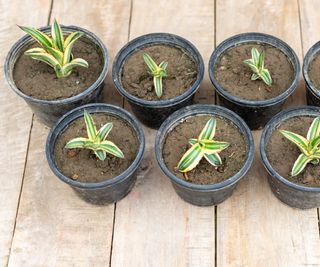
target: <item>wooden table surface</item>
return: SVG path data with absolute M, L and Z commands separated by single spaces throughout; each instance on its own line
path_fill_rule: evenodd
M 1 63 L 0 118 L 1 143 L 0 166 L 0 266 L 172 266 L 316 266 L 320 266 L 319 209 L 300 211 L 284 205 L 273 196 L 266 181 L 267 174 L 262 165 L 256 149 L 254 164 L 247 176 L 242 180 L 231 198 L 216 207 L 201 208 L 185 203 L 175 193 L 169 181 L 160 170 L 155 160 L 153 148 L 155 131 L 145 127 L 146 141 L 146 153 L 138 174 L 138 180 L 132 192 L 124 199 L 115 204 L 101 207 L 93 206 L 80 200 L 68 186 L 58 180 L 50 170 L 45 159 L 44 145 L 49 130 L 39 123 L 25 103 L 10 90 L 5 80 Z M 120 48 L 131 39 L 143 34 L 153 32 L 171 32 L 185 37 L 196 45 L 203 57 L 206 67 L 210 55 L 215 46 L 232 35 L 244 32 L 254 31 L 272 34 L 286 41 L 296 52 L 301 62 L 309 47 L 320 39 L 320 29 L 319 0 L 176 0 L 172 1 L 126 0 L 44 0 L 12 1 L 0 0 L 0 58 L 2 62 L 13 43 L 24 34 L 15 24 L 40 27 L 49 24 L 56 17 L 61 24 L 73 24 L 89 29 L 98 35 L 106 44 L 112 60 Z M 115 90 L 109 70 L 104 91 L 104 101 L 128 108 L 127 104 Z M 205 78 L 196 96 L 196 103 L 215 103 L 214 91 L 206 73 Z M 288 106 L 300 105 L 306 103 L 303 79 L 294 95 L 288 100 Z M 258 130 L 254 135 L 257 148 L 261 134 Z

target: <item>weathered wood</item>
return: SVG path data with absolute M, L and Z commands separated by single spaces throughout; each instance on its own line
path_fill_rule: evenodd
M 5 81 L 3 66 L 4 61 L 8 51 L 15 41 L 24 34 L 15 24 L 40 26 L 46 22 L 50 6 L 50 0 L 39 1 L 35 0 L 30 0 L 23 4 L 23 13 L 21 7 L 21 1 L 0 1 L 0 8 L 1 12 L 0 23 L 0 82 L 1 86 L 0 91 L 0 118 L 1 122 L 0 126 L 1 138 L 0 167 L 0 185 L 1 189 L 0 200 L 1 205 L 0 210 L 0 266 L 5 266 L 7 263 L 14 227 L 24 169 L 32 117 L 32 113 L 22 99 L 13 93 Z
M 141 166 L 137 183 L 132 192 L 123 200 L 117 203 L 112 258 L 112 266 L 213 266 L 215 257 L 214 208 L 199 208 L 186 203 L 176 195 L 168 179 L 160 170 L 154 156 L 154 143 L 155 131 L 144 126 L 146 137 L 146 152 Z M 214 1 L 161 1 L 156 4 L 150 1 L 134 1 L 130 35 L 130 39 L 149 32 L 171 32 L 187 38 L 197 46 L 204 57 L 205 65 L 214 47 Z M 197 102 L 214 102 L 214 93 L 206 74 L 205 81 L 200 88 L 200 92 L 197 96 Z
M 50 170 L 45 159 L 44 146 L 48 131 L 36 121 L 33 125 L 25 175 L 25 180 L 22 192 L 20 205 L 9 264 L 9 266 L 105 266 L 109 265 L 113 227 L 114 205 L 99 207 L 88 204 L 77 197 L 70 187 L 58 180 Z M 130 1 L 81 1 L 72 0 L 68 1 L 54 1 L 51 20 L 55 17 L 63 24 L 74 24 L 88 29 L 97 34 L 104 42 L 113 54 L 127 41 L 130 12 Z M 108 98 L 112 102 L 122 106 L 122 99 L 107 90 Z M 108 76 L 110 81 L 111 72 Z
M 286 206 L 274 197 L 267 183 L 267 174 L 260 161 L 258 150 L 258 145 L 260 138 L 260 132 L 255 132 L 254 137 L 256 144 L 256 153 L 252 169 L 238 187 L 232 197 L 218 207 L 217 214 L 217 266 L 291 266 L 316 265 L 320 263 L 320 245 L 316 209 L 305 211 L 296 210 Z M 297 2 L 288 0 L 280 1 L 273 0 L 267 1 L 245 1 L 228 0 L 217 2 L 217 19 L 216 38 L 218 43 L 230 36 L 241 32 L 256 31 L 272 34 L 286 41 L 296 52 L 301 60 L 302 58 L 299 25 L 299 15 Z M 304 102 L 304 91 L 301 84 L 296 94 L 292 97 L 287 105 L 296 105 Z M 250 19 L 247 18 L 250 13 Z

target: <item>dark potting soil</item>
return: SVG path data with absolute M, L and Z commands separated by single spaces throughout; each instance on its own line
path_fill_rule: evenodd
M 320 90 L 320 77 L 319 73 L 320 67 L 320 53 L 317 53 L 314 57 L 310 63 L 308 71 L 309 72 L 309 76 L 311 81 L 318 90 Z
M 74 58 L 83 58 L 88 62 L 89 66 L 88 68 L 80 67 L 76 67 L 69 76 L 61 78 L 57 78 L 54 69 L 45 63 L 33 59 L 29 56 L 22 54 L 16 61 L 13 71 L 13 78 L 17 88 L 27 95 L 34 98 L 44 100 L 56 100 L 68 98 L 79 94 L 84 91 L 96 81 L 100 75 L 103 68 L 104 60 L 100 50 L 94 43 L 85 37 L 82 37 L 76 41 L 72 51 Z M 37 44 L 33 44 L 25 49 L 25 51 L 33 47 L 40 47 Z
M 282 123 L 278 128 L 274 130 L 269 139 L 267 143 L 266 150 L 268 159 L 275 171 L 288 180 L 294 183 L 306 186 L 315 187 L 320 187 L 320 165 L 307 164 L 307 165 L 303 172 L 293 178 L 290 174 L 295 161 L 301 153 L 297 146 L 288 140 L 281 134 L 279 130 L 288 130 L 306 137 L 309 128 L 314 118 L 312 117 L 296 117 L 287 120 Z
M 234 96 L 248 100 L 264 100 L 276 97 L 288 89 L 293 79 L 293 69 L 292 65 L 285 54 L 277 48 L 267 44 L 247 43 L 249 44 L 241 44 L 229 49 L 221 56 L 220 60 L 215 67 L 215 76 L 220 85 L 228 92 Z M 252 70 L 242 62 L 245 60 L 251 58 L 251 50 L 253 47 L 257 48 L 259 52 L 265 51 L 265 66 L 270 72 L 273 82 L 271 86 L 266 85 L 262 80 L 251 81 Z
M 54 154 L 55 162 L 62 173 L 69 178 L 82 182 L 101 182 L 112 178 L 120 174 L 128 168 L 134 160 L 137 154 L 139 143 L 138 139 L 134 131 L 130 125 L 120 118 L 102 113 L 96 113 L 92 115 L 97 129 L 98 129 L 106 123 L 111 122 L 113 123 L 113 128 L 106 139 L 113 142 L 123 151 L 125 157 L 124 159 L 118 158 L 112 155 L 108 154 L 104 161 L 99 160 L 91 150 L 85 149 L 69 149 L 65 148 L 66 143 L 70 140 L 77 137 L 87 137 L 86 127 L 83 117 L 76 120 L 63 131 L 58 138 L 55 147 Z
M 177 170 L 178 163 L 185 152 L 191 147 L 188 143 L 189 138 L 197 138 L 206 123 L 213 116 L 203 115 L 189 117 L 169 132 L 164 143 L 163 150 L 163 154 L 164 162 L 171 172 L 181 179 L 197 184 L 212 184 L 221 182 L 233 176 L 242 168 L 247 156 L 247 146 L 244 137 L 238 128 L 232 123 L 220 117 L 215 117 L 217 122 L 216 134 L 213 140 L 230 142 L 230 146 L 220 153 L 219 154 L 223 162 L 219 167 L 215 167 L 210 164 L 203 158 L 200 162 L 197 167 L 185 175 Z
M 158 100 L 164 100 L 176 97 L 182 94 L 190 88 L 196 80 L 197 76 L 197 65 L 193 58 L 185 51 L 179 48 L 168 45 L 155 45 L 142 48 L 133 53 L 123 64 L 121 76 L 121 82 L 123 86 L 130 94 L 139 98 L 151 101 Z M 168 61 L 167 72 L 168 76 L 163 79 L 163 94 L 160 99 L 156 95 L 153 83 L 153 76 L 149 73 L 149 69 L 143 59 L 143 53 L 148 53 L 158 65 L 163 61 Z

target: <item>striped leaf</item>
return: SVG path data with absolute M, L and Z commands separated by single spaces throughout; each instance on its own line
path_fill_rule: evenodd
M 97 156 L 99 160 L 104 161 L 106 157 L 106 152 L 102 150 L 95 150 L 94 152 L 96 156 Z
M 296 144 L 303 154 L 308 155 L 308 149 L 309 141 L 305 138 L 302 136 L 289 131 L 284 130 L 280 130 L 280 131 L 284 137 L 285 137 L 293 143 Z
M 215 136 L 216 126 L 216 120 L 213 118 L 210 118 L 201 132 L 198 138 L 198 140 L 206 139 L 211 140 Z
M 308 157 L 304 154 L 300 154 L 297 160 L 296 160 L 292 169 L 291 175 L 294 176 L 295 176 L 301 173 L 304 169 L 308 163 L 312 161 L 312 159 Z
M 166 70 L 167 66 L 168 66 L 168 62 L 163 61 L 159 64 L 159 68 L 163 68 L 161 69 Z
M 48 47 L 47 50 L 47 52 L 51 54 L 54 58 L 56 58 L 59 63 L 59 64 L 63 64 L 63 60 L 64 54 L 58 50 L 54 48 Z
M 189 139 L 189 141 L 188 141 L 190 145 L 193 145 L 197 143 L 199 141 L 196 139 Z
M 71 54 L 74 44 L 83 34 L 79 32 L 73 32 L 75 33 L 71 33 L 67 38 L 65 44 L 67 43 L 67 46 L 66 44 L 64 52 L 63 63 L 64 65 L 70 62 L 71 58 Z M 88 66 L 88 63 L 87 64 Z
M 79 138 L 75 138 L 69 141 L 65 146 L 65 147 L 70 149 L 73 148 L 83 148 L 87 146 L 88 146 L 88 142 L 90 142 L 89 139 L 81 137 L 77 137 Z
M 251 77 L 251 80 L 256 80 L 260 78 L 260 77 L 257 73 L 253 73 Z
M 253 63 L 256 67 L 257 65 L 258 67 L 259 61 L 260 54 L 256 48 L 252 48 L 251 51 L 251 55 Z
M 309 144 L 309 150 L 312 151 L 316 151 L 318 150 L 318 146 L 320 143 L 320 136 L 318 136 L 314 138 Z
M 157 65 L 151 57 L 146 53 L 144 53 L 143 56 L 143 58 L 149 69 L 150 69 L 151 73 L 153 73 L 157 71 L 158 67 Z
M 250 59 L 246 60 L 244 60 L 243 63 L 249 66 L 254 73 L 258 73 L 259 71 L 259 70 L 252 60 Z
M 183 156 L 179 162 L 178 164 L 178 168 L 180 172 L 186 172 L 190 171 L 196 167 L 202 158 L 203 157 L 203 153 L 202 152 L 199 144 L 198 143 L 194 145 L 183 155 Z
M 98 136 L 101 141 L 104 141 L 112 129 L 113 127 L 113 123 L 109 123 L 105 124 L 103 127 L 102 126 L 98 132 Z
M 262 69 L 259 74 L 261 78 L 267 85 L 271 86 L 272 84 L 272 79 L 270 74 L 268 70 L 266 69 Z
M 90 140 L 95 140 L 95 139 L 97 135 L 97 131 L 95 126 L 94 123 L 92 116 L 85 110 L 84 113 L 84 118 L 86 126 L 88 136 Z
M 36 60 L 42 61 L 43 62 L 49 65 L 54 68 L 58 65 L 59 65 L 59 62 L 51 55 L 45 52 L 44 53 L 38 52 L 34 52 L 26 51 L 25 54 Z
M 52 47 L 52 42 L 49 36 L 34 28 L 31 27 L 17 26 L 21 29 L 28 34 L 40 44 L 43 48 L 47 49 L 48 47 Z
M 222 164 L 222 161 L 220 157 L 217 153 L 213 154 L 204 154 L 205 159 L 212 165 L 214 166 L 218 166 Z
M 317 137 L 320 136 L 320 117 L 318 117 L 314 119 L 308 131 L 307 135 L 307 139 L 311 141 Z
M 84 67 L 88 68 L 88 62 L 83 59 L 79 58 L 75 58 L 77 59 L 73 59 L 70 63 L 65 64 L 62 68 L 63 73 L 66 74 L 72 71 L 73 68 L 78 67 Z
M 259 55 L 259 58 L 257 66 L 259 70 L 264 69 L 264 66 L 265 54 L 263 50 Z
M 200 143 L 202 146 L 202 151 L 206 154 L 213 154 L 218 153 L 227 148 L 230 144 L 226 142 L 222 142 L 210 140 L 201 140 Z
M 124 154 L 123 153 L 113 142 L 105 140 L 99 146 L 100 149 L 104 151 L 115 156 L 120 158 L 124 158 Z
M 64 39 L 62 31 L 60 26 L 58 22 L 54 18 L 54 22 L 51 27 L 51 33 L 54 46 L 62 52 L 64 52 Z
M 158 98 L 160 98 L 161 97 L 163 92 L 162 89 L 162 77 L 153 76 L 155 77 L 153 79 L 154 83 L 155 91 Z

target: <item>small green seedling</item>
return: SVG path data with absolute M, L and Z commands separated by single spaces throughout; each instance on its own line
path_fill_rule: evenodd
M 268 86 L 272 86 L 272 79 L 270 74 L 268 70 L 264 68 L 264 66 L 265 54 L 263 50 L 260 54 L 259 52 L 256 48 L 252 48 L 251 51 L 252 58 L 250 59 L 244 60 L 243 63 L 249 66 L 253 72 L 251 79 L 252 80 L 262 79 Z
M 214 141 L 213 138 L 215 136 L 216 124 L 216 120 L 212 117 L 206 124 L 199 135 L 198 139 L 189 139 L 189 144 L 192 145 L 183 156 L 178 164 L 178 170 L 184 173 L 188 172 L 195 168 L 203 157 L 213 166 L 218 166 L 222 164 L 222 161 L 218 153 L 225 149 L 229 146 L 229 143 L 225 142 Z
M 44 33 L 36 29 L 31 27 L 27 27 L 19 26 L 22 30 L 28 34 L 35 40 L 39 43 L 41 47 L 36 48 L 32 48 L 26 51 L 25 55 L 29 56 L 34 59 L 41 61 L 47 64 L 53 68 L 58 78 L 66 77 L 72 73 L 72 69 L 76 67 L 88 67 L 88 62 L 83 59 L 79 58 L 74 59 L 72 53 L 72 49 L 74 44 L 83 34 L 79 32 L 72 32 L 65 40 L 60 26 L 55 19 L 51 29 L 51 38 Z
M 107 137 L 113 127 L 113 123 L 108 123 L 101 127 L 98 132 L 96 128 L 92 116 L 86 111 L 84 111 L 84 118 L 86 126 L 88 138 L 79 137 L 71 140 L 67 143 L 65 147 L 70 149 L 79 148 L 89 149 L 93 151 L 98 158 L 103 161 L 106 157 L 106 152 L 120 158 L 124 158 L 124 154 L 113 142 L 106 140 Z
M 309 129 L 307 134 L 307 138 L 295 133 L 289 131 L 283 130 L 280 131 L 286 138 L 296 145 L 297 145 L 301 152 L 302 152 L 294 164 L 291 173 L 292 176 L 296 176 L 302 172 L 308 163 L 311 163 L 315 165 L 319 164 L 320 158 L 320 148 L 318 147 L 320 143 L 320 117 L 316 117 L 318 118 L 314 119 Z
M 163 92 L 162 79 L 163 77 L 167 77 L 167 73 L 166 69 L 168 64 L 168 62 L 162 61 L 158 66 L 152 58 L 146 53 L 144 53 L 143 56 L 143 58 L 148 67 L 150 71 L 150 73 L 153 77 L 154 86 L 156 94 L 158 97 L 159 98 L 162 96 Z

